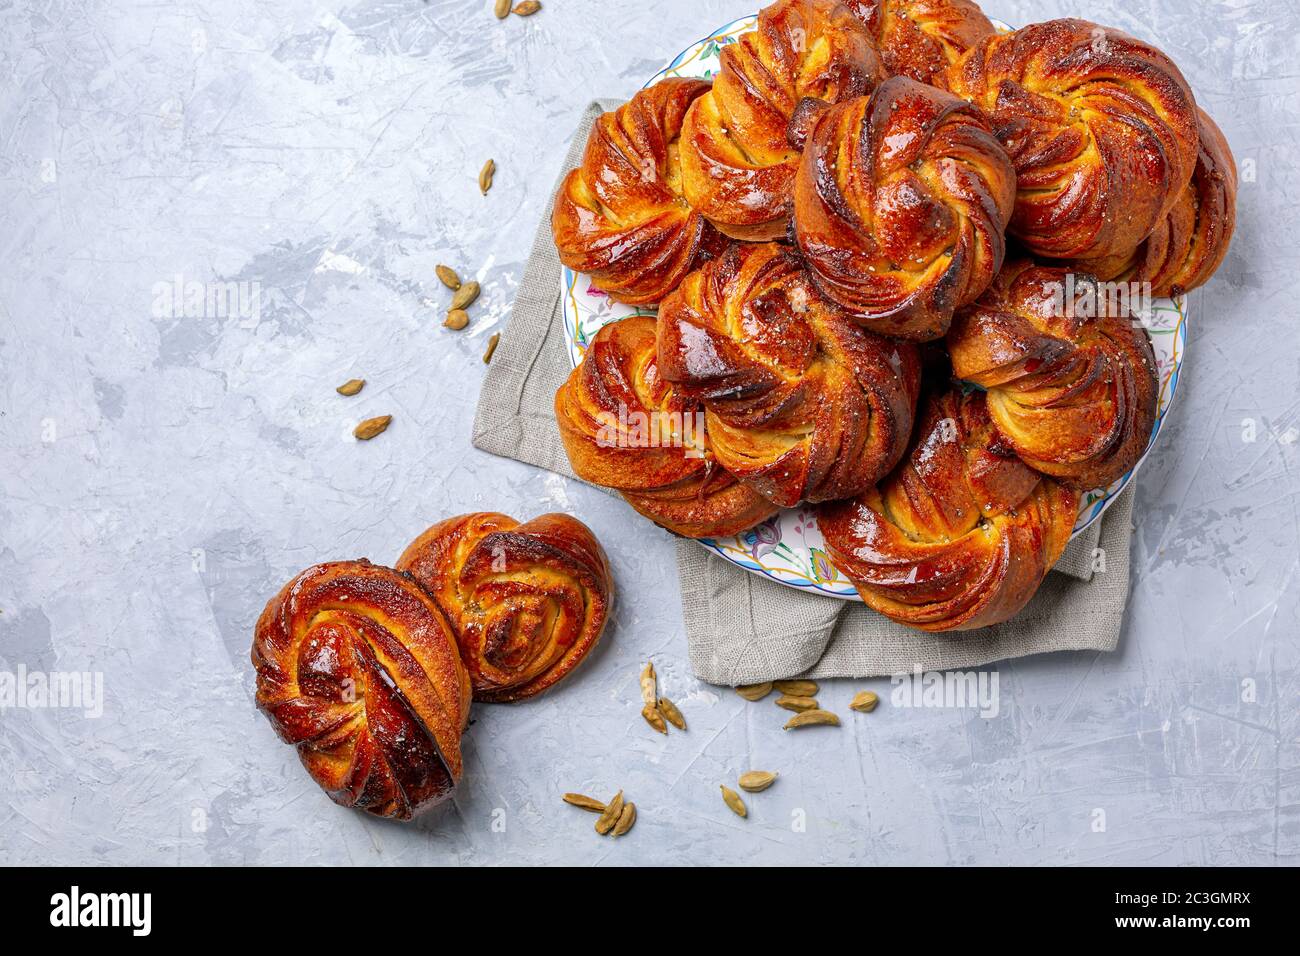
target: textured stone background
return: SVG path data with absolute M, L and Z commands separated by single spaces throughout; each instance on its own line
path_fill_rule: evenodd
M 179 0 L 175 2 L 0 2 L 0 669 L 102 671 L 107 703 L 99 720 L 65 710 L 0 710 L 0 862 L 105 863 L 877 863 L 1294 864 L 1300 857 L 1297 633 L 1300 557 L 1296 236 L 1300 231 L 1300 11 L 1274 2 L 1189 3 L 1184 0 L 988 1 L 988 13 L 1014 23 L 1073 12 L 1156 41 L 1177 59 L 1244 165 L 1238 231 L 1227 265 L 1196 299 L 1188 360 L 1163 442 L 1139 476 L 1132 604 L 1120 653 L 1033 659 L 1000 666 L 1001 714 L 882 707 L 839 730 L 782 734 L 780 711 L 698 683 L 689 675 L 669 538 L 595 490 L 471 450 L 468 438 L 487 336 L 504 325 L 534 229 L 580 109 L 595 95 L 628 96 L 677 50 L 753 6 L 728 0 L 548 0 L 541 15 L 497 23 L 486 0 Z M 388 561 L 426 524 L 448 514 L 490 507 L 524 516 L 559 508 L 580 514 L 607 543 L 622 592 L 621 620 L 591 661 L 561 689 L 525 706 L 480 708 L 467 738 L 467 778 L 455 801 L 411 828 L 372 821 L 329 804 L 251 706 L 247 649 L 255 616 L 280 583 L 312 562 L 363 555 Z M 261 319 L 154 317 L 154 286 L 179 274 L 187 280 L 260 282 Z M 617 843 L 595 837 L 589 816 L 558 803 L 568 788 L 606 794 L 622 786 L 641 808 L 638 828 Z M 690 722 L 689 734 L 652 735 L 638 716 L 636 670 L 650 656 Z M 443 331 L 435 263 L 451 262 L 485 287 L 467 333 Z M 723 807 L 716 787 L 752 766 L 783 772 L 742 822 Z M 348 435 L 361 416 L 395 414 L 390 432 L 366 445 Z M 841 712 L 854 691 L 880 681 L 831 683 L 822 699 Z M 481 197 L 474 176 L 489 155 L 500 167 L 492 194 Z M 344 401 L 332 388 L 353 375 L 370 380 L 361 397 Z

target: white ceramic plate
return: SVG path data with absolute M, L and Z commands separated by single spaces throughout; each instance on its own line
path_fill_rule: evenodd
M 725 538 L 700 540 L 700 544 L 742 568 L 796 588 L 850 600 L 861 599 L 850 583 L 830 562 L 810 505 L 787 509 L 745 533 Z M 580 364 L 591 339 L 604 324 L 635 314 L 654 315 L 656 310 L 619 304 L 592 287 L 588 278 L 565 267 L 560 276 L 565 334 L 573 366 Z M 1187 336 L 1187 311 L 1184 300 L 1156 299 L 1144 322 L 1153 344 L 1160 386 L 1157 417 L 1146 454 L 1155 443 L 1176 392 Z M 729 23 L 684 50 L 647 82 L 646 87 L 668 76 L 711 78 L 718 69 L 720 49 L 754 27 L 756 14 Z M 1108 487 L 1084 494 L 1074 529 L 1076 535 L 1095 522 L 1141 467 L 1141 459 L 1136 467 Z

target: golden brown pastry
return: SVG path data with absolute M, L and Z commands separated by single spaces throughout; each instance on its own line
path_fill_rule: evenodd
M 846 4 L 867 26 L 880 52 L 885 68 L 890 75 L 901 75 L 942 88 L 946 86 L 948 69 L 956 60 L 982 38 L 995 32 L 995 27 L 972 0 L 845 0 Z
M 1074 274 L 1066 267 L 1037 266 L 1023 258 L 1008 264 L 978 303 L 958 314 L 947 339 L 954 375 L 988 390 L 989 411 L 1006 441 L 1028 465 L 1082 491 L 1107 486 L 1133 467 L 1148 445 L 1157 411 L 1158 385 L 1153 352 L 1148 337 L 1126 309 L 1104 309 L 1112 314 L 1099 315 L 1089 276 Z
M 973 302 L 1001 267 L 1005 249 L 1004 232 L 1015 198 L 1016 178 L 1010 161 L 980 111 L 949 93 L 901 76 L 887 79 L 871 97 L 843 102 L 826 110 L 806 145 L 794 192 L 794 226 L 798 244 L 819 289 L 872 331 L 918 341 L 942 337 L 956 308 Z
M 952 391 L 923 402 L 916 438 L 902 464 L 877 487 L 855 498 L 818 507 L 818 521 L 832 563 L 850 579 L 868 606 L 900 623 L 927 631 L 968 630 L 1003 622 L 1022 610 L 1067 545 L 1078 508 L 1078 494 L 1026 467 L 1000 438 L 988 414 L 983 394 Z
M 994 132 L 1006 147 L 1018 174 L 1018 196 L 1009 229 L 1033 253 L 1056 258 L 1096 258 L 1128 254 L 1155 228 L 1189 183 L 1196 160 L 1198 140 L 1195 99 L 1177 66 L 1159 50 L 1121 32 L 1078 19 L 1063 19 L 1027 26 L 1009 34 L 985 37 L 951 68 L 949 89 L 988 112 Z
M 587 526 L 566 514 L 546 514 L 523 523 L 500 513 L 481 512 L 456 516 L 433 525 L 407 547 L 395 567 L 410 574 L 431 593 L 452 624 L 477 702 L 503 702 L 524 699 L 544 691 L 572 672 L 595 646 L 604 631 L 614 593 L 606 553 Z
M 305 768 L 335 803 L 402 821 L 448 797 L 463 772 L 460 738 L 470 713 L 470 684 L 449 625 L 431 596 L 408 576 L 363 560 L 320 564 L 301 573 L 267 604 L 257 623 L 251 655 L 257 678 L 257 703 L 283 741 L 295 746 Z
M 1198 109 L 1199 148 L 1196 166 L 1191 181 L 1151 234 L 1130 254 L 1095 260 L 1080 260 L 1077 265 L 1104 280 L 1150 282 L 1152 296 L 1175 296 L 1203 285 L 1215 272 L 1226 255 L 1235 226 L 1237 179 L 1235 160 L 1222 133 L 1207 113 Z
M 703 402 L 712 451 L 727 470 L 775 504 L 788 507 L 802 501 L 821 501 L 853 495 L 874 483 L 898 461 L 910 433 L 919 385 L 919 361 L 913 345 L 881 338 L 861 328 L 817 293 L 794 250 L 770 244 L 739 244 L 691 275 L 661 306 L 659 316 L 659 366 L 663 377 L 687 400 Z
M 598 118 L 589 136 L 581 165 L 566 176 L 556 197 L 552 217 L 553 235 L 561 261 L 572 269 L 590 275 L 593 285 L 618 301 L 631 304 L 657 303 L 703 258 L 719 246 L 720 238 L 699 213 L 692 210 L 683 199 L 678 141 L 688 105 L 711 88 L 708 81 L 671 77 L 637 93 L 627 104 Z
M 593 338 L 584 360 L 555 395 L 555 412 L 564 446 L 575 473 L 584 480 L 617 490 L 638 512 L 676 534 L 694 538 L 714 538 L 739 533 L 772 516 L 778 509 L 755 491 L 739 483 L 716 462 L 696 404 L 685 402 L 658 373 L 655 318 L 635 315 L 604 326 Z
M 865 28 L 839 0 L 779 0 L 761 11 L 755 29 L 723 49 L 712 91 L 693 103 L 683 124 L 681 157 L 684 192 L 689 202 L 727 235 L 740 239 L 761 240 L 780 237 L 786 229 L 787 208 L 805 128 L 803 106 L 816 100 L 830 103 L 869 93 L 884 77 L 883 65 Z

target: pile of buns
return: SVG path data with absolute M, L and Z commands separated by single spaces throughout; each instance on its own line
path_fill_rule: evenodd
M 555 410 L 570 462 L 579 477 L 616 490 L 641 514 L 680 536 L 715 537 L 739 533 L 786 507 L 813 502 L 831 559 L 872 608 L 902 623 L 936 632 L 1003 622 L 1023 608 L 1068 542 L 1082 492 L 1106 486 L 1133 468 L 1148 444 L 1157 412 L 1158 380 L 1149 338 L 1131 313 L 1093 315 L 1076 301 L 1099 281 L 1147 283 L 1152 296 L 1179 295 L 1206 282 L 1224 258 L 1234 226 L 1236 170 L 1227 144 L 1171 59 L 1150 44 L 1084 20 L 1060 19 L 1000 34 L 971 0 L 780 0 L 760 12 L 755 28 L 724 47 L 713 79 L 662 79 L 595 123 L 580 166 L 566 176 L 555 199 L 552 226 L 561 260 L 616 301 L 659 308 L 603 327 L 556 398 Z

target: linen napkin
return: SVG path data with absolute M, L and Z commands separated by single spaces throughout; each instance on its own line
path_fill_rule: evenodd
M 1099 521 L 1073 540 L 1030 603 L 1015 618 L 995 627 L 945 634 L 928 634 L 898 625 L 857 603 L 801 591 L 771 582 L 726 562 L 693 541 L 679 540 L 676 548 L 691 666 L 697 676 L 710 684 L 736 685 L 802 675 L 814 677 L 869 677 L 924 670 L 972 668 L 998 660 L 1058 651 L 1111 651 L 1117 647 L 1128 593 L 1133 485 L 1128 486 Z M 561 268 L 551 235 L 548 202 L 508 324 L 485 377 L 474 422 L 473 443 L 479 449 L 573 477 L 553 413 L 554 394 L 571 370 L 564 338 L 558 275 Z M 599 115 L 620 105 L 618 100 L 596 100 L 585 110 L 564 163 L 564 173 L 578 164 L 591 127 Z M 628 522 L 646 521 L 628 508 Z

